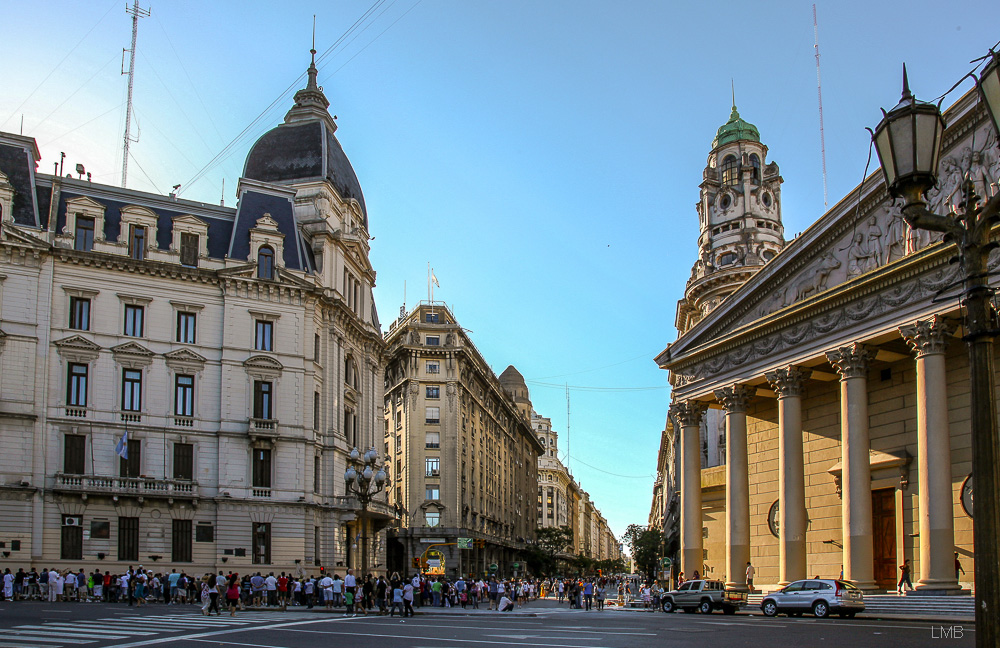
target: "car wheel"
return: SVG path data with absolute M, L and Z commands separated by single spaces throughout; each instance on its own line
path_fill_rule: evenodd
M 670 613 L 674 612 L 675 608 L 674 604 L 672 600 L 667 599 L 662 602 L 662 611 L 666 613 Z
M 725 615 L 731 615 L 736 614 L 737 610 L 735 607 L 729 606 L 727 606 L 722 608 Z
M 703 614 L 710 614 L 713 608 L 711 602 L 707 601 L 702 601 L 698 607 L 698 611 Z
M 772 617 L 776 616 L 778 612 L 777 604 L 772 600 L 768 600 L 763 603 L 761 608 L 765 616 Z
M 824 601 L 816 601 L 813 606 L 813 614 L 818 618 L 826 618 L 829 614 L 829 609 L 828 604 Z

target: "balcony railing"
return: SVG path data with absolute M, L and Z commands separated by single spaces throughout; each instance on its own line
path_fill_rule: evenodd
M 75 475 L 56 473 L 55 490 L 69 491 L 81 493 L 100 493 L 162 497 L 198 497 L 198 486 L 196 482 L 190 481 L 141 477 L 135 478 Z
M 278 421 L 275 419 L 249 418 L 248 431 L 251 437 L 267 437 L 272 438 L 278 436 Z
M 85 418 L 87 415 L 87 410 L 83 407 L 70 406 L 65 408 L 65 415 L 68 417 L 72 417 Z
M 126 423 L 130 422 L 135 423 L 141 422 L 142 416 L 138 413 L 134 413 L 122 412 L 120 416 L 121 421 Z
M 174 416 L 174 425 L 178 427 L 187 427 L 189 428 L 194 426 L 194 420 L 192 417 L 182 416 Z
M 270 487 L 253 487 L 252 490 L 252 497 L 257 498 L 271 498 L 272 494 L 272 491 Z
M 375 500 L 368 503 L 368 514 L 374 517 L 381 517 L 395 519 L 396 515 L 396 511 L 394 507 L 383 501 Z M 334 498 L 335 500 L 335 505 L 340 508 L 351 510 L 360 510 L 361 506 L 360 502 L 355 496 L 338 496 Z

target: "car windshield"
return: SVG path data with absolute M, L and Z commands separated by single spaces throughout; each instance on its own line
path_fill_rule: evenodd
M 857 586 L 852 583 L 846 581 L 838 580 L 837 585 L 841 588 L 855 590 L 861 590 Z
M 690 583 L 683 583 L 678 589 L 678 591 L 683 591 L 691 589 L 692 584 Z

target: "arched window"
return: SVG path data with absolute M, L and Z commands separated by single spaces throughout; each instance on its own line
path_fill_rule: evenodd
M 722 182 L 726 185 L 737 185 L 739 180 L 738 173 L 738 162 L 736 156 L 730 155 L 724 159 L 722 167 Z
M 759 157 L 755 154 L 751 154 L 749 157 L 750 164 L 752 168 L 751 171 L 751 182 L 756 185 L 760 185 L 760 161 Z
M 258 249 L 257 272 L 257 277 L 263 279 L 274 279 L 274 250 L 269 246 L 263 246 Z

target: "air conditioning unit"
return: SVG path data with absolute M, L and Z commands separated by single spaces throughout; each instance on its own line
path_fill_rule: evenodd
M 82 516 L 67 516 L 63 518 L 63 526 L 82 526 Z

